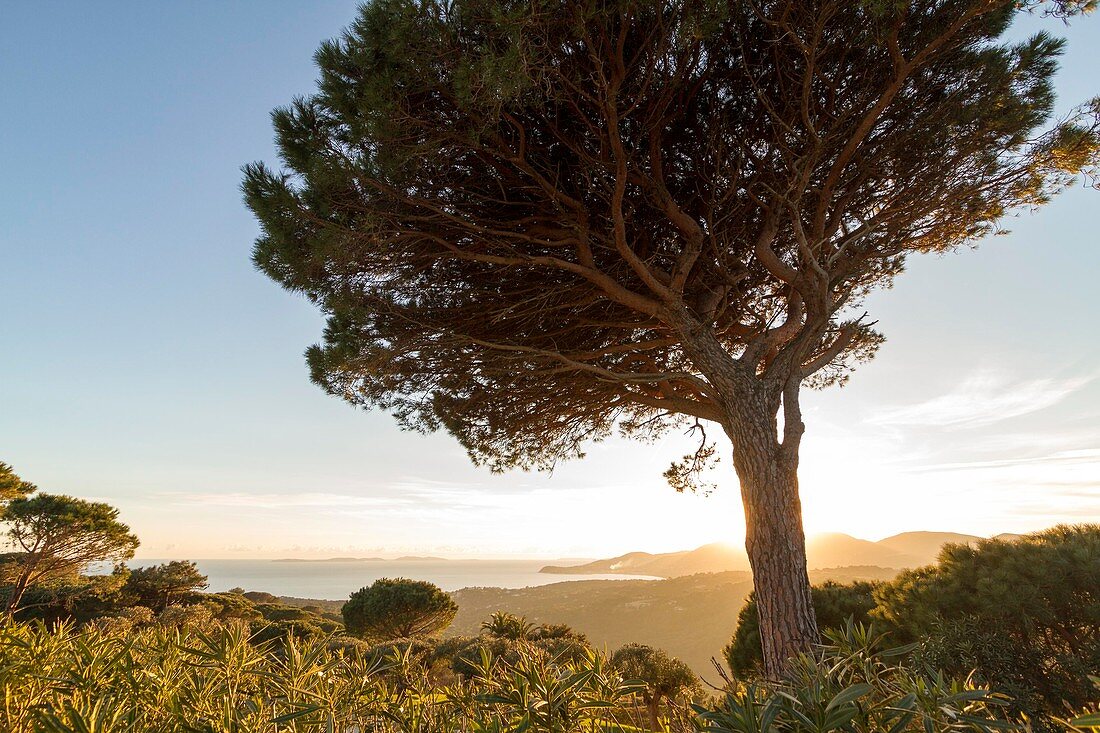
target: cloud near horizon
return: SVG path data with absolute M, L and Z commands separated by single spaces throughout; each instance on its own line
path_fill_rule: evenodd
M 267 493 L 227 492 L 225 493 L 173 494 L 168 496 L 176 505 L 193 505 L 197 504 L 211 506 L 265 508 L 319 507 L 371 507 L 390 506 L 396 503 L 403 503 L 400 497 L 361 496 L 320 492 Z
M 1066 450 L 1032 457 L 1010 458 L 1003 459 L 932 464 L 911 467 L 903 470 L 909 473 L 919 473 L 961 470 L 975 470 L 1010 467 L 1039 464 L 1053 465 L 1100 464 L 1100 449 L 1080 449 L 1078 450 Z

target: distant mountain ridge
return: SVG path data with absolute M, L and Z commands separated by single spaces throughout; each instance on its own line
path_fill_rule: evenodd
M 379 557 L 341 557 L 319 558 L 281 558 L 273 560 L 273 562 L 288 563 L 306 563 L 329 562 L 335 563 L 348 562 L 447 562 L 447 558 L 427 556 L 403 556 L 390 559 Z
M 944 544 L 973 544 L 983 539 L 979 536 L 947 532 L 914 531 L 901 533 L 876 542 L 860 539 L 841 533 L 817 535 L 806 541 L 809 569 L 863 566 L 902 569 L 934 564 Z M 748 559 L 743 549 L 720 543 L 703 545 L 695 550 L 654 554 L 643 552 L 632 552 L 612 558 L 576 565 L 546 565 L 539 572 L 554 574 L 628 574 L 670 578 L 706 573 L 750 570 Z M 998 534 L 995 539 L 1016 539 L 1020 535 Z

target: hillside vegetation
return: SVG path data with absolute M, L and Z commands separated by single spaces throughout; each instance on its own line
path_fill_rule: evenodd
M 506 611 L 538 623 L 564 623 L 585 634 L 596 647 L 613 649 L 630 642 L 638 642 L 661 648 L 688 663 L 697 674 L 713 682 L 717 681 L 711 657 L 721 658 L 721 651 L 736 626 L 739 611 L 752 588 L 751 574 L 747 570 L 686 576 L 663 580 L 607 580 L 573 581 L 522 589 L 468 588 L 453 593 L 460 609 L 448 633 L 469 635 L 477 633 L 482 621 L 494 611 Z M 810 580 L 816 584 L 827 581 L 888 580 L 897 574 L 891 568 L 855 567 L 813 571 Z

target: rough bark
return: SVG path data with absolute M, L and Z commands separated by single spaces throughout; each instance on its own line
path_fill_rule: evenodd
M 735 463 L 740 479 L 746 519 L 746 548 L 752 569 L 759 616 L 765 672 L 771 678 L 779 677 L 788 659 L 800 653 L 809 651 L 819 638 L 809 581 L 797 477 L 795 472 L 771 459 L 765 446 L 741 439 L 735 449 Z
M 791 657 L 810 650 L 819 638 L 809 581 L 797 475 L 797 447 L 779 443 L 776 433 L 776 411 L 767 395 L 751 395 L 732 406 L 727 432 L 734 446 L 733 462 L 740 481 L 746 524 L 746 548 L 752 570 L 760 624 L 765 673 L 770 678 L 778 677 Z

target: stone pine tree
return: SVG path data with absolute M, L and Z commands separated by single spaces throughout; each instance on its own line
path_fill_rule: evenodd
M 329 316 L 322 343 L 306 354 L 315 382 L 353 404 L 389 410 L 406 428 L 452 432 L 476 462 L 496 470 L 549 467 L 612 432 L 651 439 L 673 426 L 714 426 L 729 437 L 743 499 L 767 671 L 818 639 L 808 582 L 796 468 L 803 429 L 799 389 L 842 383 L 855 362 L 871 357 L 882 341 L 859 306 L 867 292 L 890 283 L 911 253 L 948 251 L 994 232 L 1006 214 L 1037 205 L 1098 162 L 1097 101 L 1054 121 L 1051 79 L 1063 43 L 1044 33 L 1017 43 L 1002 38 L 1015 15 L 1028 11 L 1068 17 L 1091 9 L 1096 0 L 758 0 L 754 2 L 543 0 L 374 0 L 344 33 L 318 50 L 319 89 L 273 114 L 283 171 L 256 164 L 246 167 L 243 190 L 263 229 L 253 252 L 256 266 L 285 287 L 305 294 Z M 692 486 L 717 449 L 702 430 L 699 451 L 672 465 L 666 476 L 678 488 Z
M 159 612 L 191 593 L 202 591 L 208 587 L 208 579 L 198 568 L 193 561 L 176 561 L 157 565 L 135 568 L 131 570 L 122 591 L 133 599 L 134 605 L 142 605 Z
M 132 558 L 140 540 L 118 518 L 118 510 L 105 503 L 87 501 L 68 496 L 39 493 L 33 496 L 15 499 L 8 504 L 0 515 L 0 522 L 6 526 L 8 542 L 16 551 L 10 559 L 11 586 L 7 588 L 4 615 L 10 618 L 19 610 L 22 599 L 29 588 L 68 577 L 84 571 L 89 564 L 97 562 L 121 562 Z
M 347 631 L 377 641 L 383 641 L 426 636 L 441 632 L 453 621 L 458 608 L 451 596 L 430 582 L 399 578 L 382 578 L 352 594 L 341 610 Z

